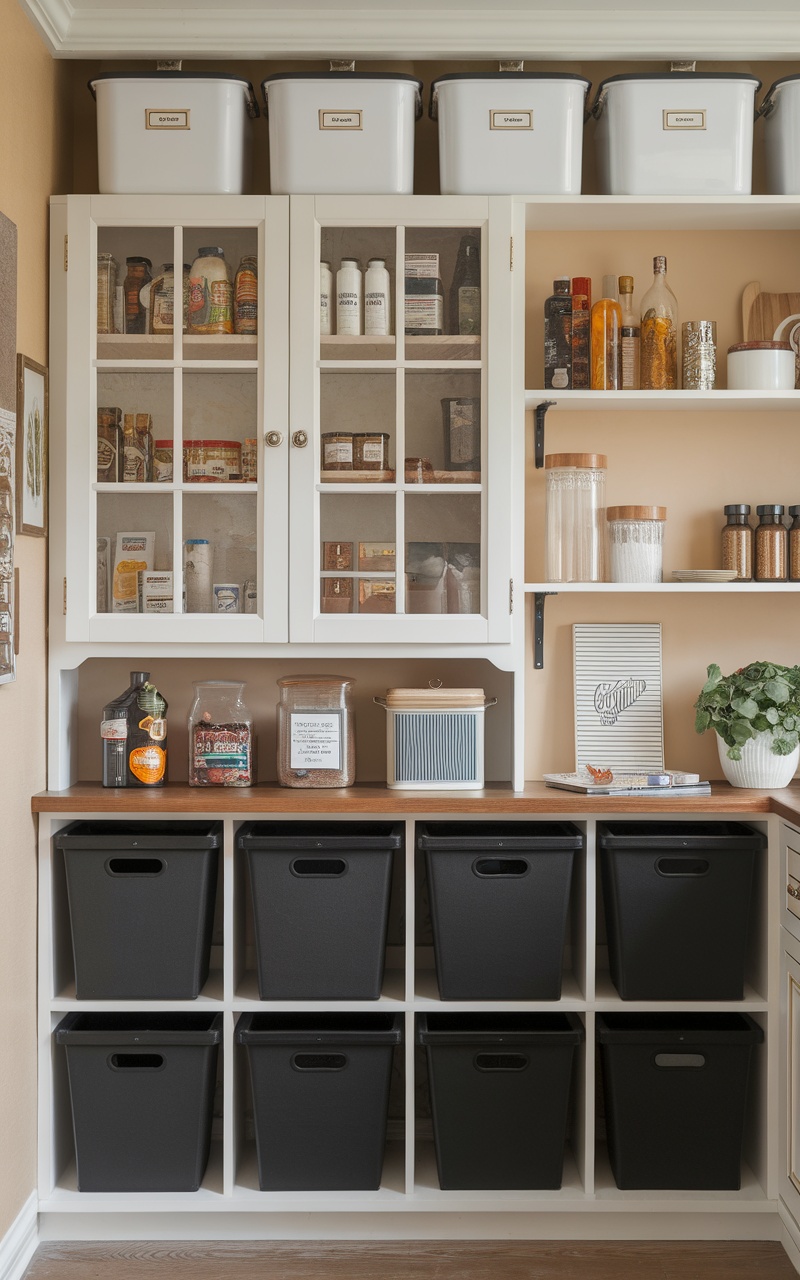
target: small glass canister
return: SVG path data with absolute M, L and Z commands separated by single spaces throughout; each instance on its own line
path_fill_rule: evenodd
M 631 582 L 660 583 L 662 579 L 662 552 L 664 524 L 667 513 L 666 507 L 644 505 L 613 506 L 607 509 L 610 561 L 610 581 L 615 582 Z
M 355 727 L 351 701 L 352 679 L 338 676 L 317 675 L 288 677 L 278 680 L 280 699 L 277 710 L 277 772 L 279 784 L 283 786 L 315 788 L 352 786 L 355 780 Z
M 755 581 L 785 581 L 787 577 L 788 539 L 787 530 L 783 522 L 784 507 L 780 504 L 763 504 L 756 507 L 759 520 L 754 537 L 754 558 L 755 564 L 754 575 Z
M 721 550 L 722 568 L 726 570 L 736 570 L 737 580 L 750 581 L 753 575 L 753 531 L 749 522 L 750 508 L 749 504 L 731 504 L 723 506 L 727 521 L 721 531 Z
M 685 321 L 682 327 L 682 383 L 684 390 L 714 390 L 716 383 L 716 322 L 708 320 Z
M 193 682 L 195 695 L 189 715 L 189 786 L 206 786 L 248 787 L 256 781 L 256 745 L 252 717 L 242 698 L 243 682 L 219 680 Z
M 546 486 L 546 580 L 553 582 L 587 582 L 603 580 L 605 564 L 605 483 L 607 456 L 598 454 L 555 454 L 545 456 Z

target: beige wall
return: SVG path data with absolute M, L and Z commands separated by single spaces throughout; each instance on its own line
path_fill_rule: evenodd
M 30 796 L 45 784 L 45 677 L 46 673 L 45 586 L 47 544 L 44 539 L 17 537 L 15 554 L 20 573 L 20 650 L 16 682 L 0 687 L 0 730 L 3 742 L 2 829 L 2 927 L 0 931 L 0 1005 L 4 1024 L 0 1041 L 0 1190 L 0 1235 L 1 1239 L 35 1186 L 36 1118 L 36 916 L 35 826 L 30 811 Z M 15 0 L 0 0 L 0 27 L 3 32 L 0 85 L 0 208 L 18 228 L 18 294 L 17 349 L 39 362 L 47 364 L 47 199 L 65 183 L 63 152 L 69 141 L 64 123 L 65 101 L 59 87 L 65 78 Z

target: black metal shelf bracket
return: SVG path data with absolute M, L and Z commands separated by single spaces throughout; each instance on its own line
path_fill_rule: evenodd
M 544 465 L 544 437 L 545 419 L 548 409 L 556 405 L 557 401 L 544 401 L 537 405 L 534 411 L 535 417 L 535 437 L 534 441 L 535 451 L 535 469 L 541 469 Z
M 544 661 L 543 647 L 544 643 L 544 618 L 545 600 L 547 596 L 556 595 L 558 592 L 534 592 L 534 614 L 533 645 L 534 669 L 543 669 Z

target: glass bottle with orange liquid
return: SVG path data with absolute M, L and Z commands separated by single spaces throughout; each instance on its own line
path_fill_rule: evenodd
M 617 281 L 615 275 L 605 275 L 603 279 L 602 295 L 591 309 L 591 390 L 616 390 L 621 388 L 621 356 L 622 312 L 617 296 Z

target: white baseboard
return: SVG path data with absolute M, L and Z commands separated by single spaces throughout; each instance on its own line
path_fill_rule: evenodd
M 22 1208 L 6 1234 L 0 1242 L 0 1280 L 20 1280 L 28 1266 L 37 1247 L 39 1238 L 38 1225 L 38 1199 L 36 1193 L 32 1193 Z

